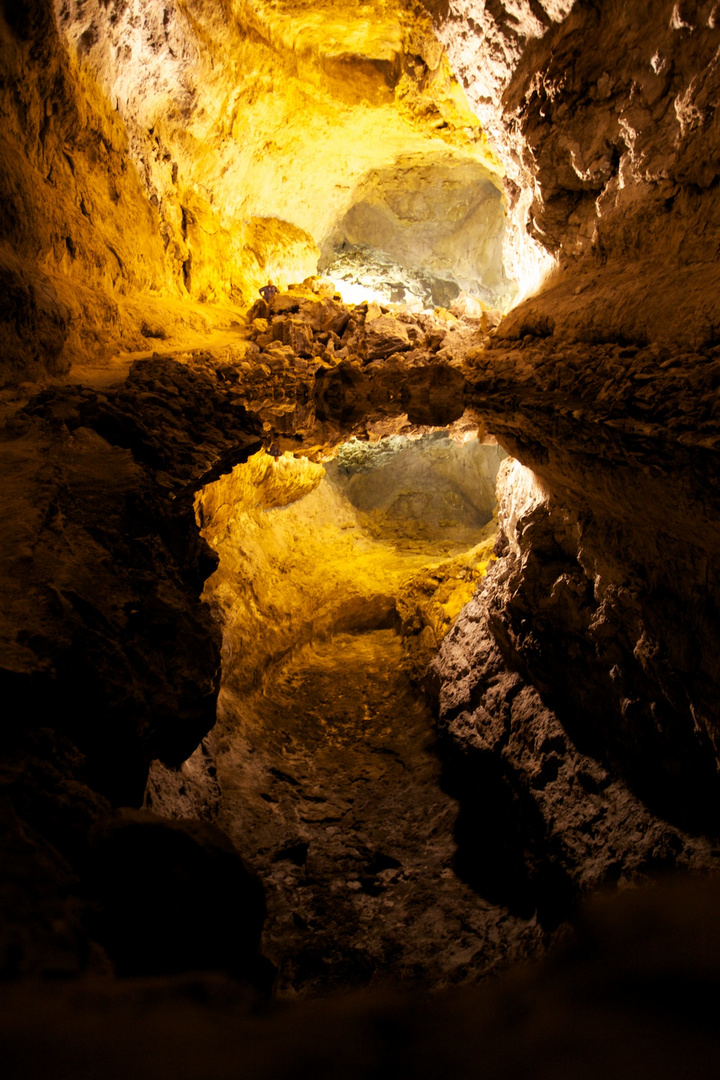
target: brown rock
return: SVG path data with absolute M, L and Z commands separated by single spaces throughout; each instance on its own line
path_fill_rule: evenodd
M 381 315 L 365 325 L 365 342 L 366 356 L 369 361 L 387 357 L 394 353 L 410 349 L 411 343 L 407 329 L 399 320 L 389 315 Z

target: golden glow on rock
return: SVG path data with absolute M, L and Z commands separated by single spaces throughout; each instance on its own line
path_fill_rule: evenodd
M 447 557 L 451 544 L 435 541 L 403 542 L 407 523 L 397 518 L 384 528 L 368 514 L 356 509 L 336 484 L 325 481 L 325 467 L 285 453 L 276 462 L 263 450 L 203 490 L 196 498 L 198 520 L 205 538 L 221 558 L 218 568 L 206 584 L 204 598 L 211 604 L 224 628 L 223 662 L 226 688 L 241 694 L 258 683 L 268 665 L 306 641 L 338 631 L 370 629 L 405 622 L 409 639 L 430 628 L 419 644 L 426 661 L 469 598 L 491 559 L 495 522 L 477 531 L 480 543 L 467 552 Z
M 445 155 L 451 162 L 482 162 L 497 177 L 502 172 L 451 70 L 425 11 L 413 2 L 378 0 L 360 5 L 310 0 L 217 4 L 202 0 L 169 0 L 161 5 L 106 6 L 101 0 L 69 1 L 57 6 L 59 25 L 88 79 L 100 88 L 127 128 L 128 150 L 155 210 L 166 254 L 148 250 L 146 259 L 171 261 L 177 289 L 205 302 L 249 301 L 268 276 L 300 281 L 316 270 L 318 247 L 354 202 L 358 187 L 373 170 L 390 170 L 409 155 Z M 137 221 L 133 243 L 146 246 L 153 229 Z

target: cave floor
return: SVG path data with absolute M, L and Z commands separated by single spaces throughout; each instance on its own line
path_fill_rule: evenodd
M 273 668 L 257 692 L 240 702 L 227 690 L 222 693 L 217 742 L 217 769 L 222 795 L 221 824 L 262 878 L 269 907 L 263 949 L 279 968 L 277 993 L 281 996 L 316 995 L 356 986 L 395 983 L 438 988 L 476 981 L 480 976 L 540 947 L 542 934 L 535 922 L 518 919 L 483 900 L 456 876 L 453 867 L 456 802 L 442 790 L 431 709 L 402 670 L 402 639 L 392 629 L 337 635 L 302 646 Z

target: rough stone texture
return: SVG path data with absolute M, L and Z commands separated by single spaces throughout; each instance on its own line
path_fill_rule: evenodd
M 277 993 L 288 998 L 400 983 L 435 990 L 468 984 L 541 951 L 547 939 L 543 927 L 533 916 L 510 914 L 502 907 L 492 905 L 452 871 L 456 802 L 441 786 L 442 762 L 434 752 L 435 732 L 429 703 L 403 673 L 401 638 L 391 630 L 334 634 L 295 649 L 267 669 L 255 693 L 232 694 L 232 659 L 228 667 L 214 734 L 222 796 L 220 821 L 242 853 L 252 859 L 266 889 L 268 912 L 263 948 L 279 968 Z
M 345 436 L 341 415 L 330 408 L 328 420 L 317 422 L 314 401 L 317 371 L 336 371 L 344 360 L 301 354 L 326 348 L 337 330 L 361 342 L 366 308 L 352 309 L 308 289 L 277 297 L 264 328 L 280 332 L 261 355 L 253 327 L 220 349 L 151 357 L 134 363 L 125 382 L 110 387 L 58 386 L 37 392 L 24 407 L 6 405 L 12 416 L 3 433 L 4 544 L 2 657 L 3 679 L 15 718 L 5 745 L 2 783 L 7 802 L 8 842 L 4 850 L 10 873 L 2 964 L 7 973 L 84 970 L 103 963 L 86 925 L 86 869 L 89 829 L 113 804 L 139 804 L 152 760 L 146 807 L 168 815 L 216 820 L 219 798 L 213 760 L 201 750 L 184 762 L 214 722 L 220 660 L 218 625 L 199 595 L 216 562 L 198 534 L 193 502 L 200 487 L 216 493 L 208 520 L 219 511 L 234 467 L 260 448 L 262 422 L 244 406 L 267 407 L 266 437 L 280 437 L 287 417 L 291 446 L 316 447 L 320 456 Z M 382 374 L 388 363 L 379 360 L 374 422 L 360 410 L 357 428 L 366 437 L 412 430 L 400 400 L 394 402 Z M 352 600 L 329 594 L 329 623 L 362 617 L 363 597 L 373 599 L 366 623 L 393 617 L 393 594 L 368 573 L 367 587 Z M 443 338 L 472 338 L 470 327 L 456 320 L 445 323 L 419 316 L 404 325 L 420 341 L 443 325 Z M 292 501 L 302 492 L 278 486 L 263 508 Z M 344 362 L 359 377 L 374 364 L 345 357 Z M 449 361 L 433 353 L 421 363 L 445 371 Z M 427 554 L 413 553 L 408 574 L 426 564 Z M 252 680 L 254 643 L 250 640 L 244 676 Z M 295 462 L 296 469 L 322 476 L 319 464 Z M 317 551 L 317 571 L 323 576 L 323 552 Z M 281 342 L 287 334 L 301 353 Z M 446 394 L 439 412 L 451 407 Z M 285 554 L 295 542 L 285 537 Z
M 522 349 L 490 351 L 477 358 L 473 381 L 488 422 L 506 447 L 534 470 L 550 494 L 547 503 L 532 513 L 522 534 L 523 557 L 508 551 L 524 581 L 511 588 L 496 630 L 510 664 L 530 673 L 537 686 L 561 705 L 565 723 L 599 753 L 621 764 L 627 778 L 665 814 L 716 830 L 718 717 L 714 687 L 717 677 L 717 585 L 713 571 L 718 541 L 716 465 L 711 433 L 715 396 L 704 381 L 706 371 L 712 386 L 715 353 L 694 356 L 690 375 L 688 358 L 631 348 L 596 348 L 596 368 L 586 366 L 588 351 L 527 338 Z
M 137 364 L 123 389 L 55 388 L 34 399 L 5 432 L 3 541 L 13 557 L 4 573 L 6 700 L 15 703 L 2 773 L 5 862 L 3 971 L 9 975 L 103 970 L 84 923 L 82 870 L 89 826 L 107 812 L 107 799 L 138 802 L 150 757 L 165 758 L 164 799 L 184 757 L 212 723 L 219 636 L 198 596 L 212 566 L 191 515 L 196 489 L 222 477 L 257 445 L 259 428 L 241 409 L 251 402 L 268 436 L 321 457 L 327 446 L 358 430 L 373 436 L 477 417 L 539 481 L 508 497 L 498 557 L 485 586 L 444 641 L 437 671 L 451 787 L 461 802 L 456 867 L 479 892 L 548 928 L 566 916 L 579 891 L 676 867 L 712 868 L 718 827 L 719 481 L 717 474 L 717 15 L 710 3 L 444 2 L 433 5 L 439 32 L 506 164 L 512 221 L 507 257 L 524 287 L 538 282 L 553 253 L 558 272 L 541 293 L 517 307 L 488 342 L 482 325 L 339 304 L 331 295 L 286 294 L 252 312 L 250 333 L 219 352 L 160 358 Z M 89 3 L 67 6 L 64 49 L 42 4 L 3 6 L 3 307 L 6 378 L 62 372 L 82 350 L 162 341 L 175 313 L 202 322 L 186 297 L 231 298 L 288 262 L 303 267 L 317 239 L 354 205 L 356 181 L 414 148 L 491 160 L 431 38 L 396 17 L 355 22 L 338 57 L 329 7 L 315 9 L 314 31 L 287 18 L 289 6 L 212 6 L 196 3 L 154 8 Z M 580 1066 L 620 1076 L 628 999 L 653 1026 L 630 1038 L 632 1072 L 710 1075 L 717 1056 L 702 1011 L 690 1013 L 686 988 L 716 986 L 717 957 L 652 941 L 648 968 L 636 964 L 638 932 L 660 917 L 652 907 L 612 918 L 610 961 L 599 963 L 600 1020 L 583 995 L 585 968 L 554 996 L 552 979 L 527 1000 L 513 987 L 487 1023 L 499 1049 L 488 1070 L 553 1075 L 577 1054 L 577 1031 L 590 1033 Z M 387 317 L 402 325 L 412 347 L 372 360 L 366 348 L 373 323 Z M 690 1053 L 669 1032 L 681 1006 L 700 1034 Z M 323 203 L 307 175 L 330 187 L 320 148 L 332 148 L 333 194 Z M 527 1044 L 518 1042 L 518 1000 L 528 1003 Z M 368 156 L 348 162 L 339 133 Z M 23 1032 L 43 1032 L 28 1008 Z M 571 1010 L 572 1034 L 556 1019 Z
M 548 510 L 541 488 L 529 491 L 523 469 L 516 463 L 506 471 L 506 493 L 500 508 L 500 548 L 510 549 L 492 567 L 443 643 L 433 671 L 440 682 L 440 720 L 450 744 L 449 779 L 462 807 L 457 827 L 459 869 L 488 897 L 520 911 L 536 909 L 550 922 L 562 915 L 577 888 L 585 891 L 614 882 L 627 882 L 675 866 L 715 869 L 720 852 L 712 843 L 690 837 L 655 816 L 648 806 L 700 828 L 712 822 L 709 792 L 699 792 L 700 782 L 712 783 L 715 771 L 696 745 L 687 748 L 681 765 L 683 743 L 678 716 L 673 736 L 674 761 L 662 753 L 663 728 L 620 723 L 627 717 L 637 720 L 641 705 L 640 690 L 613 709 L 606 684 L 628 695 L 622 634 L 632 633 L 631 603 L 627 603 L 623 625 L 609 625 L 613 594 L 600 610 L 590 607 L 587 579 L 580 574 L 574 546 L 561 546 L 568 520 Z M 581 638 L 588 625 L 602 646 L 593 655 Z M 652 652 L 647 636 L 635 650 L 642 664 L 642 648 Z M 654 702 L 648 709 L 657 717 L 662 706 Z M 647 803 L 631 793 L 634 785 Z M 627 775 L 630 788 L 617 775 Z
M 219 567 L 208 580 L 204 593 L 224 631 L 223 658 L 224 684 L 239 695 L 258 685 L 270 665 L 303 643 L 341 629 L 355 631 L 391 625 L 396 618 L 397 596 L 403 581 L 434 565 L 453 619 L 462 605 L 447 575 L 436 564 L 476 543 L 478 530 L 493 516 L 492 456 L 498 451 L 477 444 L 457 446 L 444 434 L 416 441 L 397 437 L 386 444 L 347 443 L 326 469 L 304 458 L 284 454 L 276 461 L 262 450 L 204 489 L 198 497 L 198 514 L 203 536 L 219 556 Z M 471 576 L 469 565 L 477 560 L 459 558 L 455 577 Z M 466 600 L 470 594 L 458 585 Z
M 8 825 L 2 852 L 9 876 L 2 896 L 5 927 L 0 963 L 5 974 L 82 971 L 101 963 L 88 940 L 83 884 L 90 826 L 115 803 L 140 803 L 151 759 L 179 766 L 213 724 L 220 658 L 218 631 L 198 595 L 215 562 L 198 535 L 193 510 L 194 484 L 232 465 L 260 443 L 253 435 L 254 423 L 234 399 L 228 381 L 206 375 L 206 366 L 156 360 L 138 364 L 124 386 L 102 392 L 79 386 L 37 394 L 4 430 L 0 448 L 3 459 L 3 578 L 2 679 L 9 717 L 2 762 L 3 813 Z
M 469 0 L 425 0 L 452 64 L 507 171 L 506 185 L 510 214 L 506 263 L 527 291 L 535 291 L 554 260 L 561 274 L 537 301 L 515 312 L 515 325 L 532 312 L 536 322 L 551 320 L 563 334 L 591 340 L 672 341 L 693 344 L 713 342 L 718 319 L 716 255 L 719 223 L 714 188 L 717 178 L 717 54 L 720 32 L 713 3 L 647 0 L 599 5 L 583 1 L 473 3 Z
M 358 190 L 356 201 L 325 243 L 321 267 L 327 265 L 333 251 L 338 251 L 341 259 L 345 245 L 364 246 L 370 253 L 381 252 L 395 260 L 399 270 L 410 267 L 412 272 L 425 272 L 436 279 L 434 292 L 439 293 L 443 285 L 468 291 L 494 306 L 506 307 L 517 291 L 505 274 L 503 264 L 505 211 L 497 177 L 480 163 L 462 163 L 444 156 L 398 159 L 389 170 L 371 173 Z M 332 276 L 338 263 L 334 262 L 327 272 Z
M 36 0 L 20 6 L 7 0 L 0 25 L 2 145 L 0 243 L 0 278 L 3 284 L 2 322 L 8 339 L 0 376 L 3 384 L 63 371 L 79 360 L 103 361 L 115 348 L 142 349 L 148 338 L 187 340 L 191 332 L 229 323 L 267 277 L 301 278 L 317 270 L 318 244 L 360 196 L 356 191 L 374 168 L 386 176 L 405 174 L 402 155 L 428 154 L 497 176 L 498 167 L 425 16 L 411 5 L 377 0 L 371 20 L 350 4 L 333 5 L 320 16 L 302 4 L 164 3 L 109 3 L 104 0 Z M 504 222 L 499 208 L 489 245 Z M 346 41 L 338 53 L 337 34 Z

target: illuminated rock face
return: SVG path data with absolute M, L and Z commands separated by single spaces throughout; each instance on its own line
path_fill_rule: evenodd
M 601 7 L 571 0 L 474 3 L 470 0 L 424 0 L 470 101 L 506 168 L 510 218 L 508 259 L 519 281 L 531 284 L 538 265 L 536 243 L 553 255 L 561 270 L 559 281 L 529 308 L 553 320 L 558 333 L 585 340 L 680 341 L 688 344 L 713 343 L 718 320 L 716 255 L 720 222 L 713 190 L 717 177 L 717 52 L 720 30 L 713 4 L 647 0 Z M 524 237 L 526 221 L 531 241 Z
M 342 245 L 363 245 L 388 255 L 403 267 L 427 272 L 481 298 L 492 307 L 506 307 L 515 292 L 514 284 L 507 279 L 503 265 L 505 210 L 495 175 L 482 165 L 475 163 L 461 164 L 456 161 L 425 156 L 419 159 L 397 160 L 392 169 L 371 173 L 358 192 L 357 199 L 327 241 L 324 250 L 329 252 L 321 262 L 321 268 Z
M 479 177 L 499 224 L 499 172 L 429 29 L 409 8 L 193 3 L 60 4 L 55 19 L 46 4 L 4 6 L 2 262 L 5 378 L 35 377 L 115 347 L 167 346 L 174 354 L 136 367 L 126 385 L 107 393 L 72 387 L 46 390 L 17 418 L 4 446 L 9 564 L 3 660 L 9 696 L 20 685 L 31 721 L 19 716 L 9 780 L 16 814 L 11 835 L 32 863 L 22 896 L 48 881 L 47 908 L 33 908 L 25 970 L 41 970 L 63 935 L 63 897 L 79 887 L 69 866 L 82 866 L 89 825 L 115 801 L 137 801 L 150 756 L 177 765 L 213 723 L 220 660 L 218 628 L 198 599 L 214 567 L 197 534 L 191 502 L 200 487 L 227 566 L 206 588 L 249 657 L 246 678 L 301 634 L 320 585 L 348 591 L 349 599 L 316 614 L 319 630 L 367 615 L 380 622 L 391 614 L 390 593 L 371 582 L 372 558 L 349 541 L 355 516 L 315 486 L 319 466 L 300 464 L 295 491 L 333 523 L 338 550 L 357 560 L 363 574 L 326 575 L 311 525 L 268 479 L 263 505 L 242 501 L 233 467 L 259 448 L 260 422 L 241 411 L 252 395 L 274 433 L 307 448 L 360 432 L 368 437 L 477 415 L 526 469 L 507 481 L 497 562 L 463 612 L 423 574 L 397 604 L 424 648 L 434 650 L 454 617 L 434 670 L 453 788 L 461 803 L 459 868 L 478 890 L 556 921 L 577 891 L 679 865 L 712 869 L 716 859 L 698 833 L 717 833 L 720 486 L 717 467 L 717 25 L 712 4 L 428 1 L 441 40 L 504 164 L 510 224 L 502 272 L 526 285 L 555 259 L 558 273 L 542 292 L 518 305 L 488 341 L 488 323 L 455 324 L 391 313 L 371 304 L 352 313 L 328 296 L 329 326 L 307 328 L 296 296 L 284 296 L 226 351 L 177 355 L 187 332 L 238 317 L 211 304 L 246 301 L 267 275 L 304 275 L 335 231 L 444 268 L 500 275 L 496 234 L 467 251 L 462 230 L 406 227 L 423 191 L 407 180 L 407 162 L 421 160 Z M 290 617 L 288 631 L 267 628 L 222 575 L 257 573 L 266 609 L 273 611 L 270 578 L 300 565 L 309 551 L 312 589 L 271 613 Z M 51 868 L 35 830 L 69 861 Z M 269 514 L 284 525 L 264 548 Z M 204 805 L 184 795 L 169 812 Z M 63 941 L 78 971 L 82 949 Z
M 428 436 L 416 443 L 403 437 L 376 444 L 349 442 L 326 468 L 284 453 L 277 461 L 263 450 L 208 487 L 198 497 L 198 513 L 203 535 L 220 557 L 218 569 L 208 582 L 205 595 L 223 626 L 225 682 L 232 693 L 241 694 L 256 685 L 270 664 L 307 641 L 339 631 L 370 629 L 395 624 L 401 586 L 421 570 L 475 546 L 494 511 L 494 475 L 500 458 L 496 447 L 483 447 L 474 439 L 460 447 L 447 438 Z M 444 598 L 448 606 L 437 623 L 437 641 L 463 602 L 451 602 L 452 587 Z M 480 561 L 469 556 L 468 565 Z
M 317 269 L 318 250 L 339 220 L 362 196 L 372 172 L 391 178 L 407 175 L 407 156 L 440 158 L 450 167 L 485 169 L 491 185 L 502 171 L 450 70 L 427 16 L 411 4 L 377 1 L 372 5 L 243 4 L 122 2 L 38 0 L 16 14 L 10 9 L 1 28 L 7 61 L 4 256 L 10 298 L 5 318 L 17 343 L 5 378 L 33 373 L 33 362 L 63 368 L 73 359 L 101 355 L 110 347 L 140 348 L 151 338 L 182 340 L 189 330 L 228 323 L 234 314 L 211 305 L 245 305 L 268 276 L 300 281 Z M 502 229 L 504 218 L 497 186 L 489 230 Z M 493 263 L 493 240 L 488 239 L 480 267 Z M 419 171 L 412 181 L 421 191 L 427 180 Z

